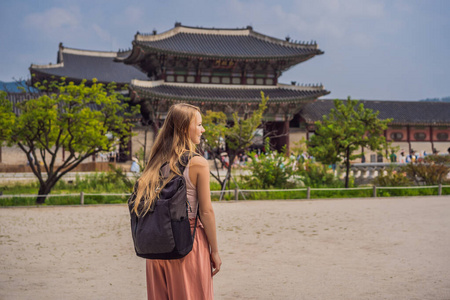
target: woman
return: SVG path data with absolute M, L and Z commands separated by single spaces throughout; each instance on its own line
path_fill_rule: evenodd
M 199 218 L 192 251 L 186 256 L 180 259 L 172 260 L 146 260 L 147 289 L 148 299 L 191 299 L 195 300 L 206 299 L 213 299 L 213 292 L 212 277 L 220 271 L 221 261 L 218 250 L 216 232 L 215 217 L 210 197 L 209 178 L 209 166 L 206 160 L 202 156 L 194 155 L 196 145 L 200 143 L 201 135 L 205 131 L 202 125 L 202 119 L 199 108 L 191 105 L 182 103 L 171 106 L 164 123 L 156 139 L 151 151 L 149 161 L 140 179 L 137 191 L 135 206 L 139 205 L 140 199 L 144 201 L 144 209 L 149 207 L 157 196 L 157 187 L 160 181 L 159 171 L 163 163 L 169 162 L 172 171 L 178 173 L 177 163 L 181 161 L 181 156 L 187 152 L 191 158 L 183 174 L 186 180 L 187 196 L 192 209 L 189 213 L 190 225 L 193 232 L 198 206 L 199 212 Z

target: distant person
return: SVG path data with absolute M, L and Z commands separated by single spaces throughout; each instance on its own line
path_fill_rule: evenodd
M 419 157 L 417 153 L 415 152 L 417 151 L 413 151 L 412 154 L 412 160 L 413 162 L 417 162 Z
M 230 162 L 229 159 L 228 155 L 224 155 L 223 158 L 223 163 L 226 168 L 228 168 Z
M 406 159 L 404 151 L 401 151 L 400 154 L 399 162 L 402 163 L 406 163 Z
M 337 167 L 336 164 L 337 163 L 333 163 L 332 165 L 331 163 L 331 167 L 333 171 L 334 172 L 335 172 Z
M 410 163 L 412 160 L 411 159 L 411 155 L 410 154 L 405 157 L 405 161 L 406 163 Z
M 450 146 L 447 150 L 449 155 L 450 155 Z
M 202 156 L 193 154 L 197 153 L 196 146 L 200 143 L 201 135 L 205 131 L 202 125 L 202 119 L 199 108 L 188 104 L 181 103 L 171 106 L 161 129 L 157 136 L 151 151 L 147 165 L 138 181 L 134 206 L 135 211 L 142 203 L 144 208 L 149 208 L 158 195 L 156 190 L 162 190 L 159 173 L 162 165 L 168 161 L 173 172 L 177 172 L 177 164 L 180 160 L 182 155 L 187 153 L 191 158 L 186 167 L 183 174 L 186 181 L 187 197 L 192 209 L 188 214 L 192 232 L 194 228 L 198 207 L 199 215 L 193 249 L 183 259 L 161 260 L 146 259 L 147 292 L 148 299 L 195 299 L 213 299 L 213 284 L 212 277 L 219 271 L 222 264 L 217 243 L 215 214 L 211 203 L 209 182 L 210 178 L 208 161 Z
M 140 171 L 139 161 L 137 157 L 133 157 L 133 159 L 130 171 L 134 173 L 139 173 Z
M 407 163 L 409 162 L 413 163 L 416 162 L 417 158 L 415 154 L 415 151 L 411 151 L 409 155 L 406 157 L 406 161 Z
M 394 151 L 392 149 L 390 156 L 389 156 L 391 164 L 392 163 L 396 163 L 397 161 L 397 157 Z

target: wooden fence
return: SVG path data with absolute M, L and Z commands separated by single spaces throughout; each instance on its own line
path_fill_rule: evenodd
M 312 188 L 308 187 L 297 189 L 252 190 L 243 190 L 239 189 L 218 191 L 211 191 L 211 195 L 220 194 L 219 202 L 223 199 L 223 195 L 228 194 L 234 194 L 234 200 L 239 201 L 239 193 L 242 197 L 246 201 L 245 194 L 250 193 L 265 192 L 263 193 L 280 192 L 289 192 L 306 191 L 306 197 L 301 199 L 311 200 L 311 191 L 339 191 L 362 190 L 372 190 L 371 197 L 378 197 L 378 192 L 381 190 L 389 190 L 428 189 L 432 189 L 436 190 L 438 196 L 443 195 L 442 188 L 450 188 L 450 185 L 440 185 L 428 186 L 420 186 L 398 187 L 378 187 L 374 186 L 370 187 L 348 188 Z M 90 196 L 125 197 L 129 197 L 131 193 L 106 193 L 98 194 L 81 192 L 80 193 L 70 194 L 53 194 L 47 195 L 47 198 L 52 197 L 80 197 L 79 205 L 85 205 L 85 198 Z M 38 195 L 25 194 L 5 195 L 0 194 L 0 206 L 4 206 L 1 204 L 2 199 L 13 198 L 36 198 Z

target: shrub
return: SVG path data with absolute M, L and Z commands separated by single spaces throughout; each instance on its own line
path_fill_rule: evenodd
M 386 174 L 385 175 L 383 171 L 379 172 L 378 176 L 374 179 L 374 185 L 379 186 L 385 186 L 389 187 L 398 186 L 410 186 L 412 183 L 410 179 L 408 178 L 404 172 L 398 172 L 394 167 L 390 167 L 386 170 Z
M 427 163 L 445 164 L 448 165 L 450 164 L 450 155 L 429 155 L 424 158 L 424 162 Z
M 448 165 L 450 159 L 444 156 L 432 155 L 434 156 L 428 156 L 422 161 L 414 163 L 409 163 L 404 169 L 408 177 L 418 185 L 435 185 L 444 183 L 448 183 L 447 176 L 450 171 L 450 167 Z
M 299 162 L 295 169 L 294 174 L 298 175 L 302 180 L 305 186 L 316 187 L 343 187 L 343 183 L 335 176 L 333 171 L 328 166 L 321 164 L 323 163 L 308 161 L 302 162 L 304 163 Z M 349 185 L 351 188 L 354 184 L 354 180 L 350 180 Z
M 243 176 L 243 180 L 249 187 L 258 189 L 259 188 L 263 189 L 276 188 L 290 188 L 295 185 L 287 180 L 293 175 L 293 170 L 292 168 L 293 162 L 291 158 L 286 157 L 284 152 L 271 151 L 267 153 L 262 153 L 258 156 L 256 152 L 249 153 L 250 160 L 248 163 L 246 168 L 250 171 L 250 175 Z

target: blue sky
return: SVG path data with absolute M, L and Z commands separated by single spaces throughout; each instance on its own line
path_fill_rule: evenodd
M 0 80 L 26 79 L 30 77 L 28 69 L 31 63 L 42 64 L 55 63 L 59 42 L 71 48 L 112 51 L 129 48 L 136 32 L 166 31 L 174 27 L 174 22 L 180 22 L 184 25 L 223 28 L 240 28 L 251 25 L 255 31 L 282 39 L 289 35 L 293 40 L 306 41 L 315 40 L 325 53 L 290 69 L 282 75 L 279 82 L 321 83 L 332 93 L 325 98 L 346 98 L 380 100 L 414 100 L 450 96 L 450 1 L 444 0 L 287 0 L 270 1 L 262 0 L 192 0 L 188 1 L 174 0 L 159 1 L 65 0 L 52 1 L 20 0 L 10 1 L 2 0 L 0 12 Z

